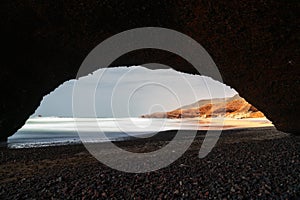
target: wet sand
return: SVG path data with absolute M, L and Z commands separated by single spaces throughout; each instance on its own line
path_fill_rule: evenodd
M 198 153 L 204 137 L 205 132 L 199 131 L 192 145 L 182 157 L 167 167 L 156 171 L 142 174 L 136 174 L 121 172 L 108 167 L 98 161 L 81 145 L 60 146 L 23 149 L 14 149 L 0 148 L 0 199 L 26 199 L 30 198 L 43 199 L 132 199 L 241 199 L 300 199 L 300 137 L 293 136 L 277 131 L 273 126 L 272 127 L 258 128 L 227 130 L 223 132 L 216 146 L 209 155 L 202 159 L 198 158 Z M 147 152 L 155 150 L 167 144 L 173 137 L 176 131 L 166 131 L 152 138 L 126 141 L 115 143 L 120 147 L 133 152 Z

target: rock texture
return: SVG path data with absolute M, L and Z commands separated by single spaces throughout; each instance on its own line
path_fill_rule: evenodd
M 14 1 L 1 1 L 0 11 L 1 43 L 2 48 L 0 82 L 1 93 L 0 108 L 0 140 L 4 140 L 22 126 L 27 118 L 31 115 L 38 106 L 43 96 L 49 93 L 65 81 L 76 77 L 77 70 L 85 57 L 94 47 L 108 37 L 125 30 L 138 27 L 151 26 L 156 26 L 174 29 L 190 36 L 199 42 L 210 54 L 216 63 L 223 77 L 224 82 L 237 90 L 245 99 L 264 113 L 275 125 L 280 130 L 293 133 L 300 133 L 299 110 L 299 82 L 300 78 L 299 65 L 299 1 L 289 1 L 265 0 L 259 1 L 237 0 L 227 1 L 166 0 L 98 1 L 94 0 L 50 1 L 18 0 Z M 156 62 L 169 65 L 177 70 L 190 73 L 197 73 L 194 68 L 181 58 L 167 52 L 144 49 L 124 55 L 114 62 L 112 66 L 139 64 L 150 62 Z
M 190 105 L 184 106 L 175 110 L 168 112 L 158 112 L 146 115 L 140 116 L 143 118 L 193 118 L 198 117 L 202 118 L 221 117 L 235 118 L 239 119 L 244 118 L 256 118 L 265 117 L 263 113 L 250 104 L 244 99 L 239 96 L 240 95 L 236 95 L 230 98 L 222 99 L 201 100 Z
M 180 199 L 184 200 L 199 199 L 300 199 L 300 174 L 299 170 L 300 158 L 300 137 L 290 137 L 283 133 L 268 127 L 269 128 L 230 130 L 221 135 L 216 146 L 205 158 L 199 159 L 198 154 L 206 131 L 199 131 L 192 145 L 180 158 L 170 165 L 157 171 L 145 173 L 127 173 L 112 169 L 94 158 L 83 145 L 78 145 L 23 149 L 10 149 L 0 148 L 0 162 L 1 166 L 0 181 L 0 199 L 18 199 Z M 161 148 L 169 143 L 177 133 L 176 131 L 159 132 L 160 137 L 136 141 L 115 142 L 119 147 L 131 152 L 142 153 L 151 152 Z

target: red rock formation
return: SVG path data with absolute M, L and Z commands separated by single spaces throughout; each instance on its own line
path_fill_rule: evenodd
M 143 115 L 140 117 L 147 118 L 189 118 L 200 117 L 204 118 L 217 117 L 223 116 L 221 117 L 238 118 L 256 118 L 265 117 L 263 113 L 250 104 L 243 98 L 238 95 L 232 96 L 234 97 L 223 99 L 201 100 L 193 104 L 188 105 L 172 111 L 164 113 L 165 112 L 159 112 L 147 115 Z

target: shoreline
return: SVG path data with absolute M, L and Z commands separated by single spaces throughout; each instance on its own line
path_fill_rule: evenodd
M 198 133 L 193 143 L 183 156 L 170 165 L 157 171 L 141 174 L 125 173 L 109 168 L 92 157 L 82 144 L 63 146 L 17 149 L 0 148 L 0 198 L 4 199 L 27 198 L 54 198 L 58 199 L 91 198 L 101 199 L 112 198 L 142 198 L 157 198 L 207 199 L 215 197 L 225 199 L 254 198 L 267 199 L 282 198 L 287 199 L 300 197 L 300 137 L 294 137 L 278 131 L 274 127 L 256 128 L 237 130 L 230 130 L 222 134 L 216 146 L 208 156 L 202 159 L 198 158 L 199 149 L 203 140 L 203 130 Z M 154 138 L 146 140 L 131 140 L 114 142 L 120 147 L 133 152 L 148 152 L 160 148 L 168 142 L 176 132 L 170 131 Z
M 37 140 L 34 142 L 25 141 L 31 138 L 24 138 L 23 141 L 19 139 L 16 141 L 12 140 L 11 142 L 9 138 L 9 140 L 0 144 L 0 148 L 7 146 L 8 148 L 15 149 L 37 148 L 42 147 L 58 146 L 71 145 L 83 144 L 82 140 L 77 133 L 72 137 L 66 138 L 68 137 L 55 138 L 55 136 L 52 140 L 46 141 L 39 141 L 40 138 L 33 138 L 30 140 Z M 196 130 L 189 129 L 180 129 L 180 131 L 187 131 L 191 132 L 193 131 L 197 131 L 197 134 L 201 133 L 205 133 L 208 131 L 221 131 L 227 134 L 227 132 L 234 131 L 245 130 L 250 129 L 274 127 L 272 123 L 261 123 L 255 122 L 257 119 L 249 120 L 248 119 L 248 123 L 243 123 L 242 126 L 240 120 L 239 123 L 235 122 L 235 119 L 226 119 L 222 127 L 215 126 L 209 125 L 210 126 L 205 126 L 206 123 L 210 124 L 213 120 L 220 124 L 219 119 L 207 119 L 202 125 L 200 129 Z M 114 138 L 109 138 L 110 131 L 106 133 L 108 134 L 107 138 L 99 138 L 92 142 L 83 142 L 86 143 L 103 143 L 112 141 L 117 142 L 121 141 L 134 140 L 138 139 L 140 137 L 129 136 L 125 133 L 122 133 L 127 136 L 121 136 Z M 161 136 L 155 136 L 156 140 L 160 138 L 163 139 L 166 137 L 164 133 L 168 134 L 178 130 L 175 129 L 171 130 L 160 131 L 156 134 Z M 142 138 L 147 138 L 148 133 L 144 133 Z M 258 120 L 268 120 L 265 118 L 259 118 Z M 249 121 L 255 121 L 252 125 Z M 187 119 L 188 120 L 195 120 L 195 118 Z M 232 121 L 236 123 L 229 124 L 227 123 L 232 123 Z M 151 137 L 150 140 L 153 138 Z M 151 136 L 151 132 L 150 135 Z

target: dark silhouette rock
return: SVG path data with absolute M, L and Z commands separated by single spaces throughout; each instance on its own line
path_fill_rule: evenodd
M 75 78 L 78 69 L 87 54 L 97 45 L 108 37 L 125 30 L 138 27 L 156 26 L 174 29 L 190 36 L 199 42 L 210 54 L 216 63 L 223 77 L 224 82 L 237 90 L 246 100 L 264 113 L 275 125 L 277 129 L 287 132 L 300 133 L 299 110 L 299 82 L 300 78 L 299 65 L 299 1 L 283 1 L 269 0 L 256 2 L 244 0 L 222 1 L 193 1 L 180 0 L 172 1 L 166 0 L 148 1 L 144 0 L 122 1 L 97 1 L 93 0 L 77 1 L 30 1 L 2 1 L 0 9 L 1 43 L 2 48 L 0 82 L 2 97 L 0 101 L 0 140 L 4 140 L 18 130 L 39 105 L 43 96 L 49 93 L 65 81 Z M 182 72 L 197 73 L 195 69 L 184 60 L 173 54 L 167 52 L 145 49 L 126 54 L 115 61 L 112 66 L 140 64 L 151 62 L 156 62 L 169 65 L 173 68 Z

